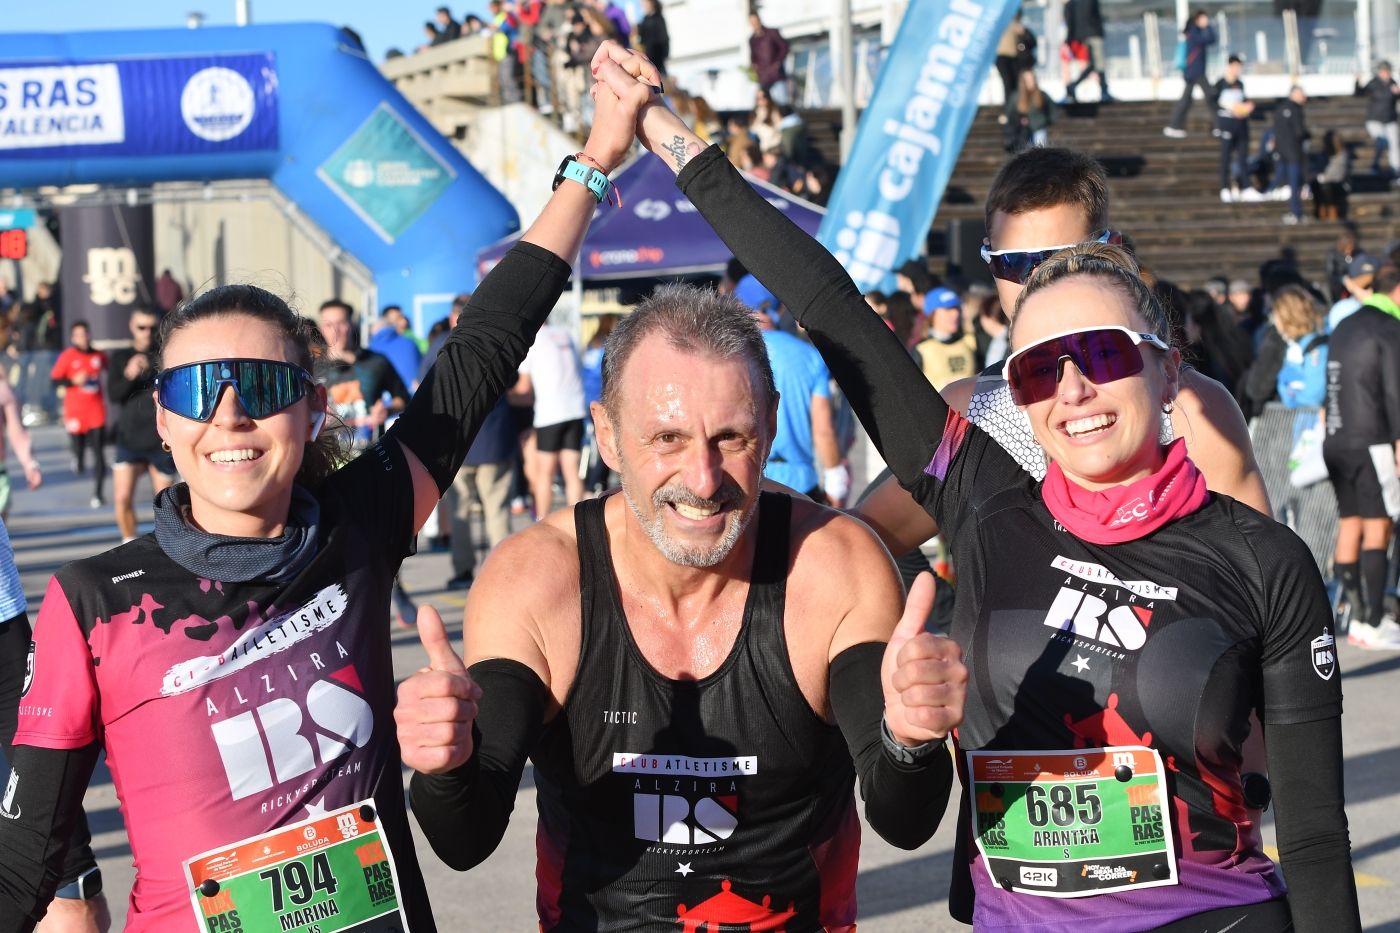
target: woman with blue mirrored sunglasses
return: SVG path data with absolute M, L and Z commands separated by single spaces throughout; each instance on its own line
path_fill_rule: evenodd
M 324 343 L 316 326 L 274 295 L 247 284 L 215 287 L 164 319 L 155 390 L 157 428 L 183 479 L 156 498 L 154 533 L 57 570 L 38 614 L 12 766 L 25 778 L 5 797 L 0 833 L 0 933 L 29 928 L 52 898 L 63 851 L 46 836 L 74 819 L 99 753 L 105 750 L 121 797 L 141 884 L 133 893 L 127 931 L 140 933 L 202 925 L 234 903 L 261 930 L 277 910 L 265 887 L 240 888 L 232 875 L 214 876 L 230 851 L 273 851 L 286 834 L 344 841 L 348 831 L 374 883 L 346 875 L 341 920 L 360 927 L 429 933 L 436 929 L 409 830 L 393 713 L 395 689 L 389 634 L 392 583 L 420 528 L 458 471 L 477 430 L 517 371 L 538 329 L 559 299 L 598 199 L 583 182 L 557 186 L 540 218 L 479 285 L 406 411 L 378 444 L 351 460 L 339 421 L 327 425 L 327 391 L 311 377 Z M 631 147 L 639 102 L 600 101 L 585 156 L 605 173 L 617 167 Z M 281 878 L 324 868 L 291 854 L 266 866 Z M 450 654 L 437 613 L 425 608 L 419 620 Z M 465 697 L 477 689 L 460 667 L 445 675 Z

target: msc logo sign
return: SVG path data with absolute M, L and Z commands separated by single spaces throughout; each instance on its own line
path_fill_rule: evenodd
M 373 732 L 373 713 L 368 703 L 356 693 L 333 681 L 318 681 L 310 687 L 303 703 L 282 696 L 233 717 L 210 724 L 226 774 L 232 798 L 239 800 L 294 779 L 368 744 Z M 309 719 L 311 730 L 304 729 Z
M 1120 605 L 1110 609 L 1106 601 L 1090 594 L 1062 587 L 1044 620 L 1044 625 L 1093 641 L 1124 650 L 1139 650 L 1146 642 L 1146 627 L 1150 622 L 1152 611 L 1138 606 Z
M 137 301 L 139 273 L 134 252 L 130 248 L 122 247 L 115 248 L 101 247 L 89 249 L 87 257 L 87 271 L 82 278 L 89 288 L 91 301 L 94 305 L 105 306 L 113 304 L 129 305 Z

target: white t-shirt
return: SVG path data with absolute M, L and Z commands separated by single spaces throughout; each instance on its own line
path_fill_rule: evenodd
M 580 360 L 576 347 L 566 331 L 554 326 L 547 325 L 541 328 L 518 372 L 531 376 L 534 394 L 534 427 L 540 428 L 583 418 L 586 411 Z

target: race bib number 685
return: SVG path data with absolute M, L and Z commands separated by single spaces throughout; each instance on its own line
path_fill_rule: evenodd
M 968 752 L 971 815 L 976 844 L 993 882 L 1004 889 L 1037 896 L 1062 898 L 1176 884 L 1177 874 L 1164 772 L 1159 754 L 1150 748 L 1122 746 L 1076 750 Z

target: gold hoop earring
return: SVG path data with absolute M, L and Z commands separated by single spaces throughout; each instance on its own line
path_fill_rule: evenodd
M 171 452 L 171 447 L 167 442 L 163 441 L 161 443 L 161 447 L 163 451 L 168 453 Z

